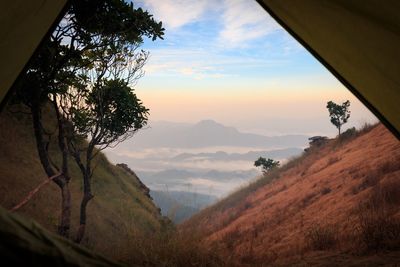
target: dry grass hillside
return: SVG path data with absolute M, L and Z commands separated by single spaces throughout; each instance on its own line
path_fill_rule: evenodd
M 87 234 L 83 244 L 105 256 L 135 266 L 331 266 L 372 266 L 381 265 L 396 266 L 400 261 L 400 144 L 381 124 L 355 132 L 349 132 L 339 139 L 331 140 L 320 146 L 313 146 L 300 157 L 291 161 L 201 212 L 179 226 L 178 231 L 164 222 L 157 208 L 148 196 L 148 190 L 127 166 L 113 166 L 101 153 L 98 158 L 93 180 L 94 199 L 89 203 Z M 0 178 L 0 205 L 9 210 L 46 178 L 38 159 L 29 116 L 22 113 L 11 113 L 6 110 L 0 116 Z M 48 229 L 55 232 L 59 214 L 60 197 L 59 188 L 50 182 L 25 206 L 17 212 L 23 215 L 31 217 Z M 80 172 L 71 160 L 72 221 L 72 237 L 78 226 L 78 208 L 82 194 Z M 48 132 L 56 127 L 48 111 L 44 119 Z M 49 150 L 56 162 L 60 159 L 54 143 Z
M 182 232 L 197 230 L 203 237 L 204 244 L 218 247 L 226 260 L 240 266 L 291 266 L 295 265 L 302 266 L 316 265 L 327 266 L 374 266 L 384 264 L 400 264 L 400 143 L 383 125 L 379 124 L 331 141 L 319 147 L 312 147 L 300 157 L 292 160 L 285 165 L 238 191 L 216 204 L 204 210 L 181 225 Z
M 163 219 L 160 214 L 159 210 L 148 196 L 148 192 L 136 175 L 123 167 L 110 164 L 103 154 L 99 154 L 93 178 L 93 191 L 95 196 L 88 206 L 88 224 L 86 237 L 83 241 L 84 245 L 108 257 L 124 261 L 129 261 L 132 251 L 128 250 L 139 232 L 142 235 L 149 235 L 158 232 L 163 224 Z M 8 210 L 18 203 L 34 188 L 47 178 L 39 161 L 33 136 L 32 124 L 29 115 L 21 113 L 10 113 L 7 108 L 0 116 L 0 175 L 1 179 L 0 188 L 0 205 Z M 32 198 L 28 204 L 20 209 L 18 213 L 32 218 L 51 231 L 56 232 L 60 208 L 60 193 L 58 187 L 53 183 L 49 183 Z M 79 221 L 79 207 L 82 195 L 81 190 L 81 175 L 73 160 L 70 160 L 72 205 L 72 231 L 71 236 L 75 236 Z M 54 121 L 50 116 L 51 112 L 46 112 L 44 121 L 46 129 L 50 131 L 55 129 Z M 60 159 L 55 145 L 50 146 L 50 152 L 55 161 Z

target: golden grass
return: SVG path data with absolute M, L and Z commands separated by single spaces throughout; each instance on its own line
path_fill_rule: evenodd
M 400 202 L 400 181 L 396 179 L 383 184 L 379 184 L 372 189 L 367 199 L 360 203 L 356 210 L 357 214 L 357 223 L 354 229 L 354 234 L 360 244 L 360 249 L 364 252 L 377 252 L 389 250 L 400 250 L 400 218 L 398 214 Z
M 160 231 L 164 223 L 157 207 L 140 189 L 136 180 L 121 168 L 110 164 L 103 154 L 99 154 L 94 165 L 97 165 L 93 178 L 93 191 L 95 196 L 88 206 L 88 221 L 87 232 L 83 244 L 106 256 L 119 260 L 120 255 L 130 248 L 121 246 L 131 231 L 153 234 Z M 29 115 L 18 113 L 11 113 L 6 109 L 0 116 L 0 146 L 1 150 L 0 157 L 0 175 L 1 179 L 0 188 L 0 204 L 8 210 L 23 199 L 27 193 L 47 178 L 38 159 L 33 133 L 32 125 Z M 50 183 L 34 196 L 29 203 L 17 212 L 32 218 L 48 229 L 55 232 L 57 227 L 60 210 L 60 193 L 58 188 L 54 183 Z M 79 207 L 82 195 L 81 174 L 71 157 L 69 164 L 72 179 L 70 185 L 72 200 L 71 238 L 75 235 L 79 221 Z M 43 112 L 45 126 L 48 131 L 54 131 L 55 125 L 50 112 Z M 55 162 L 60 162 L 60 157 L 54 139 L 50 146 L 50 153 Z
M 305 235 L 305 239 L 309 249 L 314 250 L 324 250 L 333 249 L 337 245 L 338 239 L 338 230 L 336 226 L 330 224 L 322 225 L 313 225 L 306 231 Z
M 178 227 L 182 229 L 198 228 L 203 231 L 203 239 L 212 244 L 219 244 L 224 257 L 237 261 L 242 266 L 290 266 L 295 262 L 303 262 L 307 266 L 305 258 L 312 258 L 317 251 L 331 256 L 323 260 L 325 264 L 336 255 L 343 255 L 347 263 L 361 261 L 377 251 L 386 254 L 388 250 L 399 251 L 398 241 L 400 237 L 398 229 L 400 198 L 400 184 L 393 184 L 400 179 L 400 149 L 398 141 L 381 125 L 369 125 L 360 130 L 353 131 L 340 139 L 330 140 L 321 147 L 312 147 L 299 157 L 291 160 L 281 167 L 244 187 L 197 214 Z M 381 205 L 379 209 L 364 209 L 362 214 L 353 209 L 361 202 L 376 198 L 378 188 L 384 192 L 385 203 L 393 203 L 391 213 Z M 351 193 L 352 187 L 363 188 L 355 193 Z M 379 257 L 372 260 L 375 262 L 386 262 Z M 361 247 L 369 254 L 358 254 Z M 385 263 L 395 262 L 394 258 Z M 384 186 L 392 178 L 391 184 Z M 395 258 L 400 258 L 399 254 Z
M 83 243 L 101 254 L 134 266 L 278 266 L 280 260 L 292 257 L 302 263 L 304 254 L 318 250 L 342 252 L 349 247 L 347 243 L 357 241 L 357 247 L 363 247 L 365 251 L 400 250 L 400 228 L 398 208 L 400 204 L 400 185 L 397 179 L 388 180 L 381 177 L 395 177 L 399 172 L 398 158 L 385 162 L 372 170 L 361 170 L 356 166 L 347 166 L 345 170 L 337 170 L 338 166 L 347 162 L 346 153 L 352 150 L 346 146 L 359 137 L 372 131 L 377 126 L 368 126 L 360 131 L 350 132 L 342 138 L 330 141 L 322 147 L 311 148 L 300 156 L 289 161 L 283 166 L 268 173 L 191 218 L 176 229 L 166 219 L 161 217 L 157 208 L 141 191 L 138 182 L 121 168 L 111 165 L 103 154 L 98 157 L 93 183 L 95 198 L 89 203 L 87 236 Z M 2 179 L 0 186 L 0 203 L 7 208 L 11 207 L 45 177 L 37 157 L 29 117 L 22 114 L 3 113 L 0 117 L 0 144 L 2 149 L 0 175 Z M 352 215 L 353 220 L 342 225 L 328 221 L 321 223 L 322 218 L 303 218 L 303 212 L 318 209 L 318 214 L 325 212 L 315 207 L 324 202 L 336 203 L 333 197 L 340 198 L 338 192 L 346 191 L 345 180 L 351 186 L 358 184 L 362 189 L 353 194 L 345 195 L 352 204 L 355 198 L 365 200 Z M 49 229 L 55 231 L 58 219 L 60 197 L 57 186 L 51 184 L 36 196 L 34 200 L 21 210 L 22 214 L 32 217 Z M 81 196 L 81 185 L 80 172 L 71 161 L 71 188 L 73 200 L 72 234 L 76 231 L 78 219 L 78 208 Z M 336 174 L 330 181 L 315 178 L 324 172 Z M 56 162 L 60 160 L 54 144 L 51 152 Z M 51 118 L 46 118 L 48 131 L 54 128 Z M 307 191 L 296 192 L 292 187 L 305 184 L 302 189 Z M 284 203 L 288 192 L 298 195 Z M 267 201 L 269 206 L 260 209 L 260 201 Z M 209 236 L 224 228 L 228 229 L 208 239 Z M 263 218 L 264 211 L 273 216 Z M 249 220 L 243 228 L 243 217 Z M 276 203 L 266 200 L 276 197 Z M 298 232 L 303 233 L 302 238 L 296 237 Z M 289 221 L 298 225 L 284 225 Z M 249 221 L 255 215 L 259 220 Z M 294 244 L 288 238 L 298 239 Z M 306 184 L 311 177 L 314 183 Z M 336 155 L 324 157 L 329 152 Z M 336 184 L 339 177 L 343 184 Z M 256 208 L 257 214 L 250 212 Z

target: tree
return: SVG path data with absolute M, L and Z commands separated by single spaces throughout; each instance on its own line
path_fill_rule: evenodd
M 143 74 L 142 68 L 148 57 L 148 53 L 141 51 L 136 53 L 137 45 L 127 44 L 112 53 L 107 49 L 102 49 L 92 55 L 95 67 L 88 70 L 83 69 L 80 75 L 85 78 L 85 88 L 72 86 L 68 89 L 67 94 L 60 95 L 56 100 L 63 117 L 70 122 L 69 128 L 68 141 L 69 150 L 82 173 L 84 192 L 80 208 L 80 224 L 75 241 L 80 243 L 84 236 L 87 222 L 86 215 L 86 209 L 90 200 L 94 197 L 91 188 L 91 181 L 94 167 L 92 163 L 98 152 L 110 146 L 114 146 L 130 137 L 147 123 L 148 111 L 134 93 L 132 86 Z M 121 46 L 120 41 L 115 41 L 115 47 Z
M 60 222 L 58 229 L 59 234 L 67 237 L 69 235 L 71 208 L 71 198 L 68 187 L 70 179 L 68 170 L 69 142 L 71 138 L 67 136 L 70 123 L 63 109 L 59 104 L 67 97 L 71 88 L 82 91 L 88 91 L 87 83 L 91 71 L 99 67 L 99 62 L 106 64 L 107 60 L 119 51 L 133 52 L 129 48 L 130 43 L 137 47 L 143 42 L 142 36 L 146 36 L 154 40 L 161 38 L 164 32 L 161 22 L 156 22 L 149 13 L 139 8 L 135 9 L 132 3 L 128 4 L 121 0 L 72 0 L 67 13 L 48 40 L 42 45 L 37 56 L 33 61 L 24 77 L 17 86 L 17 96 L 18 100 L 28 106 L 31 112 L 36 143 L 40 161 L 48 177 L 54 177 L 57 173 L 61 174 L 52 180 L 60 187 L 62 197 Z M 62 155 L 62 161 L 60 165 L 55 164 L 48 152 L 53 134 L 43 126 L 41 112 L 49 103 L 53 106 L 52 110 L 56 113 L 58 147 Z M 105 83 L 102 79 L 97 79 L 99 83 L 96 88 L 104 87 Z M 105 79 L 111 75 L 106 71 L 101 76 Z
M 267 159 L 263 157 L 259 157 L 254 163 L 254 166 L 259 167 L 261 167 L 263 174 L 265 174 L 269 171 L 277 167 L 279 167 L 280 163 L 279 161 L 275 161 L 275 160 L 269 158 Z
M 130 137 L 137 131 L 146 125 L 148 111 L 137 98 L 132 89 L 122 80 L 107 80 L 90 92 L 88 96 L 85 100 L 86 108 L 82 109 L 73 110 L 72 124 L 74 128 L 74 134 L 69 142 L 71 152 L 82 173 L 83 181 L 83 190 L 84 192 L 80 208 L 80 224 L 75 241 L 79 243 L 84 236 L 86 226 L 87 222 L 86 217 L 86 208 L 89 201 L 94 197 L 91 188 L 91 180 L 94 168 L 92 162 L 98 152 L 110 146 L 114 146 L 120 142 Z M 89 137 L 87 142 L 82 141 L 85 136 Z M 78 139 L 75 135 L 78 134 Z
M 348 100 L 339 105 L 337 104 L 332 101 L 327 102 L 327 110 L 328 108 L 331 123 L 337 127 L 339 132 L 339 137 L 341 133 L 341 126 L 347 122 L 350 116 L 350 109 L 349 111 L 350 101 Z

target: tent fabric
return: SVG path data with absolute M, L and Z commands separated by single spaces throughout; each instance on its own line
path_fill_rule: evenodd
M 400 17 L 398 13 L 400 9 L 400 1 L 394 0 L 379 1 L 375 0 L 257 0 L 261 5 L 318 59 L 363 102 L 399 136 L 400 126 L 400 106 L 398 102 L 400 98 Z M 3 105 L 5 95 L 22 71 L 42 40 L 60 16 L 67 0 L 14 0 L 12 1 L 0 1 L 0 100 Z M 93 253 L 71 242 L 45 230 L 30 220 L 20 217 L 5 210 L 0 207 L 0 255 L 2 263 L 16 265 L 31 262 L 30 266 L 116 266 L 116 264 Z
M 287 30 L 301 43 L 368 107 L 391 129 L 393 133 L 400 137 L 400 16 L 400 1 L 396 0 L 307 0 L 257 0 L 261 5 Z
M 0 57 L 1 61 L 0 68 L 0 100 L 3 100 L 7 92 L 23 69 L 44 37 L 58 17 L 66 4 L 68 0 L 8 0 L 0 1 Z
M 30 266 L 122 266 L 95 254 L 87 249 L 57 235 L 51 233 L 43 228 L 33 221 L 8 212 L 0 207 L 0 253 L 3 266 L 25 266 L 28 261 Z
M 0 87 L 0 101 L 3 106 L 5 96 L 27 64 L 44 37 L 48 34 L 62 16 L 67 0 L 11 0 L 9 1 L 0 1 Z M 47 231 L 31 220 L 16 215 L 0 207 L 0 253 L 1 261 L 4 266 L 25 266 L 28 262 L 30 266 L 120 266 L 120 265 L 104 258 L 68 240 Z

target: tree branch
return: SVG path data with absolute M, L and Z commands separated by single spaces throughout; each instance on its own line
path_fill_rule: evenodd
M 59 173 L 57 174 L 52 176 L 48 178 L 37 186 L 36 188 L 29 192 L 27 196 L 18 204 L 13 207 L 14 208 L 10 209 L 11 212 L 15 212 L 16 211 L 28 203 L 36 193 L 38 193 L 40 189 L 44 186 L 49 183 L 56 178 L 60 177 L 63 174 Z

